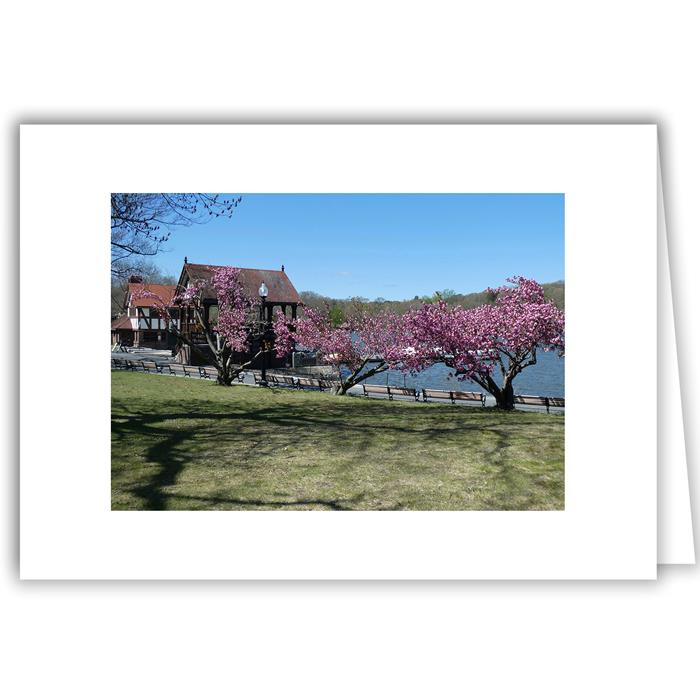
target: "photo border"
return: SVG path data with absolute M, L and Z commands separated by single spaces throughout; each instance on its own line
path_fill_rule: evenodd
M 657 137 L 655 125 L 196 125 L 30 125 L 21 127 L 20 176 L 20 447 L 20 571 L 24 579 L 565 579 L 656 578 L 656 345 Z M 116 191 L 225 192 L 482 192 L 565 193 L 566 304 L 567 322 L 566 510 L 562 512 L 111 512 L 110 507 L 110 378 L 107 355 L 109 193 Z M 79 351 L 64 367 L 50 361 L 50 351 L 74 353 L 60 348 L 61 332 L 44 343 L 35 319 L 49 308 Z M 628 383 L 592 390 L 591 371 L 604 381 L 606 368 L 623 364 Z M 624 358 L 612 354 L 621 341 L 626 349 Z M 68 278 L 68 290 L 57 289 Z

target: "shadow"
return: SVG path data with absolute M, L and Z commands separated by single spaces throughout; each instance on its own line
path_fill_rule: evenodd
M 199 411 L 171 413 L 137 413 L 131 416 L 112 415 L 112 434 L 113 446 L 121 441 L 127 444 L 145 439 L 149 444 L 144 456 L 145 469 L 135 479 L 139 482 L 125 489 L 139 500 L 143 510 L 156 510 L 185 509 L 170 506 L 168 499 L 197 501 L 211 507 L 220 506 L 276 509 L 288 507 L 317 506 L 331 510 L 353 510 L 352 504 L 362 500 L 363 494 L 345 499 L 300 498 L 285 500 L 282 493 L 280 500 L 251 499 L 185 495 L 168 491 L 169 487 L 175 486 L 180 475 L 200 445 L 215 444 L 228 449 L 232 455 L 247 453 L 258 460 L 280 453 L 284 447 L 279 440 L 271 439 L 269 433 L 270 425 L 291 426 L 294 431 L 297 422 L 283 420 L 269 411 L 232 411 L 228 413 L 211 413 Z M 319 420 L 319 429 L 300 431 L 297 444 L 338 427 Z M 231 468 L 241 473 L 255 468 L 255 461 L 223 462 L 219 468 Z M 369 447 L 370 440 L 354 438 L 352 447 L 355 457 Z M 254 425 L 253 430 L 248 429 L 243 436 L 235 429 L 236 423 L 243 420 Z M 190 428 L 192 422 L 199 422 L 210 427 Z M 113 494 L 112 510 L 119 510 L 120 506 L 114 503 Z M 337 444 L 345 444 L 347 440 L 334 439 Z M 148 467 L 155 464 L 154 474 Z M 173 425 L 186 425 L 180 429 Z M 113 470 L 112 479 L 114 485 L 115 475 Z
M 359 503 L 365 495 L 361 494 L 350 499 L 338 500 L 307 499 L 289 500 L 237 499 L 239 498 L 203 497 L 179 493 L 175 499 L 199 502 L 205 506 L 216 505 L 246 508 L 260 508 L 266 510 L 293 508 L 299 506 L 320 506 L 325 509 L 337 511 L 350 511 L 356 509 L 348 506 L 354 503 Z M 190 510 L 185 508 L 176 508 L 173 510 Z
M 128 419 L 129 424 L 140 421 L 147 423 L 184 420 L 204 420 L 202 421 L 241 419 L 258 422 L 266 426 L 294 427 L 304 430 L 315 426 L 331 432 L 344 433 L 348 430 L 363 433 L 370 431 L 392 432 L 424 435 L 428 437 L 453 434 L 454 430 L 488 430 L 492 427 L 480 423 L 486 413 L 497 417 L 502 421 L 512 420 L 514 426 L 520 428 L 540 424 L 543 419 L 549 420 L 552 416 L 534 412 L 505 413 L 493 408 L 468 408 L 437 404 L 419 404 L 380 402 L 372 402 L 350 398 L 339 401 L 356 400 L 358 404 L 351 407 L 353 420 L 350 424 L 341 419 L 347 415 L 347 405 L 336 407 L 329 405 L 322 416 L 308 412 L 307 406 L 293 407 L 286 403 L 279 406 L 267 404 L 259 409 L 243 410 L 234 408 L 227 412 L 209 412 L 200 408 L 196 411 L 161 413 L 157 414 L 133 412 L 132 408 L 118 402 L 113 403 L 113 414 L 120 411 L 131 414 Z M 426 412 L 416 419 L 420 427 L 408 427 L 402 422 L 405 415 L 402 410 L 408 407 Z M 119 423 L 113 422 L 113 430 L 119 430 Z M 446 414 L 454 421 L 446 423 Z M 219 409 L 220 404 L 208 404 Z M 397 420 L 396 424 L 391 423 L 392 418 Z M 438 423 L 441 427 L 430 427 Z
M 509 433 L 492 425 L 488 430 L 495 438 L 494 447 L 485 453 L 486 460 L 492 467 L 495 479 L 493 493 L 484 499 L 485 510 L 500 511 L 520 511 L 543 510 L 536 505 L 541 501 L 537 492 L 538 481 L 527 477 L 522 467 L 514 468 L 513 462 L 507 459 L 507 453 L 510 448 Z M 561 496 L 562 506 L 557 510 L 564 510 L 564 473 L 562 468 Z M 517 501 L 513 500 L 517 493 Z
M 518 492 L 522 475 L 516 472 L 507 456 L 510 442 L 520 431 L 542 421 L 536 416 L 518 415 L 512 431 L 497 422 L 468 424 L 463 408 L 432 413 L 418 425 L 393 425 L 386 406 L 358 404 L 357 411 L 353 405 L 352 414 L 360 419 L 351 424 L 338 421 L 333 408 L 323 415 L 301 414 L 291 406 L 267 406 L 253 411 L 234 410 L 223 413 L 217 404 L 210 405 L 220 410 L 210 412 L 203 410 L 119 415 L 125 408 L 115 406 L 116 414 L 113 418 L 113 439 L 116 443 L 129 444 L 146 442 L 145 463 L 156 468 L 152 474 L 146 467 L 136 478 L 137 484 L 120 485 L 120 475 L 113 472 L 113 482 L 138 499 L 142 510 L 188 510 L 181 502 L 191 502 L 194 509 L 204 508 L 245 509 L 321 508 L 331 510 L 355 510 L 363 497 L 333 498 L 312 495 L 290 496 L 283 492 L 275 493 L 276 498 L 246 498 L 234 495 L 193 495 L 171 489 L 190 460 L 199 458 L 201 451 L 216 445 L 219 452 L 213 457 L 215 468 L 224 473 L 233 469 L 237 476 L 256 471 L 261 463 L 277 457 L 282 465 L 290 446 L 294 455 L 317 452 L 319 444 L 342 455 L 349 469 L 364 461 L 366 453 L 375 445 L 390 444 L 400 450 L 404 435 L 413 434 L 411 444 L 415 445 L 415 436 L 432 451 L 451 447 L 464 440 L 464 432 L 475 433 L 473 453 L 482 455 L 498 485 L 498 492 L 511 495 Z M 504 498 L 496 495 L 485 504 L 488 510 L 505 510 Z M 420 460 L 409 450 L 406 454 L 407 468 L 421 468 Z M 404 507 L 397 502 L 380 509 L 399 510 Z M 524 503 L 510 504 L 514 509 L 528 509 Z M 455 420 L 446 420 L 445 412 L 451 415 Z M 113 501 L 113 510 L 123 506 Z
M 161 442 L 149 448 L 146 455 L 147 461 L 159 463 L 160 468 L 156 475 L 145 484 L 132 489 L 133 493 L 144 501 L 144 508 L 148 510 L 167 510 L 167 497 L 163 489 L 175 485 L 178 475 L 186 465 L 186 461 L 183 455 L 177 453 L 177 448 L 185 439 L 187 435 L 183 432 L 175 432 Z

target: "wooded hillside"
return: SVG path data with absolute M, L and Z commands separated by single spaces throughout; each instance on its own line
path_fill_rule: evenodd
M 299 294 L 306 306 L 321 310 L 329 309 L 339 324 L 347 314 L 360 310 L 373 315 L 385 311 L 401 314 L 412 308 L 418 307 L 424 302 L 432 302 L 440 298 L 445 299 L 450 305 L 461 306 L 465 308 L 472 308 L 493 301 L 493 295 L 485 291 L 465 294 L 458 293 L 453 290 L 447 289 L 436 293 L 431 296 L 415 297 L 409 300 L 388 300 L 381 298 L 372 300 L 362 297 L 355 297 L 347 299 L 336 299 L 322 295 L 312 291 L 304 291 Z M 565 301 L 565 281 L 557 281 L 543 284 L 546 298 L 551 299 L 558 308 L 564 309 Z

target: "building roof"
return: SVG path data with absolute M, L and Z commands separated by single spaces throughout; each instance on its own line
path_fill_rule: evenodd
M 259 286 L 264 282 L 268 289 L 267 302 L 275 304 L 283 303 L 290 304 L 302 304 L 301 299 L 297 291 L 283 270 L 266 270 L 247 268 L 240 268 L 241 274 L 240 278 L 244 291 L 249 297 L 257 299 Z M 205 282 L 204 296 L 211 299 L 215 299 L 216 295 L 210 284 L 213 273 L 224 266 L 206 265 L 185 262 L 180 280 L 181 284 L 185 282 L 187 277 L 190 281 L 201 280 Z
M 111 324 L 111 329 L 114 330 L 127 329 L 131 330 L 132 329 L 131 319 L 125 314 L 113 320 Z
M 165 305 L 170 305 L 175 294 L 176 289 L 176 285 L 149 284 L 147 283 L 136 283 L 130 282 L 128 285 L 128 296 L 131 306 L 140 307 L 151 307 L 155 306 L 154 300 L 148 297 L 141 296 L 140 292 L 145 289 L 154 294 L 158 295 Z

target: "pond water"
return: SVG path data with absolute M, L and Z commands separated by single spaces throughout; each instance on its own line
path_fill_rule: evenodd
M 559 397 L 565 397 L 565 358 L 558 357 L 558 353 L 540 351 L 537 355 L 537 363 L 523 370 L 514 380 L 515 393 Z M 371 377 L 366 383 L 413 387 L 418 389 L 429 388 L 436 389 L 478 391 L 483 392 L 483 389 L 473 382 L 459 380 L 452 375 L 452 370 L 443 364 L 437 364 L 416 375 L 391 370 Z M 500 368 L 496 373 L 497 382 L 500 386 Z

